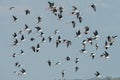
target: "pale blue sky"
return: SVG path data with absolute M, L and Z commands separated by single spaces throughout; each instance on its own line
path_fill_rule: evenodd
M 49 0 L 55 2 L 56 7 L 57 6 L 64 6 L 65 10 L 64 9 L 63 20 L 58 20 L 48 9 L 48 0 L 0 0 L 0 43 L 0 54 L 1 52 L 0 59 L 0 79 L 3 80 L 39 80 L 53 80 L 61 78 L 61 72 L 64 68 L 65 72 L 65 78 L 70 79 L 82 79 L 95 78 L 94 73 L 99 70 L 103 78 L 104 77 L 109 76 L 116 77 L 120 77 L 120 62 L 119 64 L 120 56 L 119 52 L 120 46 L 120 37 L 119 39 L 120 31 L 120 11 L 119 6 L 120 0 Z M 53 33 L 55 29 L 59 29 L 61 37 L 63 38 L 70 39 L 73 41 L 72 46 L 68 48 L 67 49 L 65 45 L 60 45 L 59 48 L 55 48 L 55 44 L 54 42 L 50 43 L 47 42 L 43 44 L 41 44 L 41 49 L 39 53 L 40 54 L 34 54 L 31 49 L 30 50 L 31 45 L 36 45 L 41 40 L 37 40 L 34 42 L 27 41 L 16 47 L 12 47 L 10 46 L 12 42 L 12 33 L 14 32 L 18 32 L 19 30 L 24 28 L 24 24 L 28 24 L 28 25 L 32 30 L 36 26 L 41 26 L 46 35 L 46 37 Z M 89 54 L 83 55 L 79 53 L 79 51 L 82 47 L 81 46 L 81 41 L 86 38 L 85 37 L 78 39 L 74 38 L 75 31 L 79 29 L 83 30 L 84 26 L 89 26 L 91 31 L 91 32 L 88 36 L 88 37 L 92 35 L 93 30 L 98 30 L 100 36 L 100 40 L 98 40 L 98 43 L 100 43 L 100 46 L 103 46 L 107 36 L 110 35 L 118 35 L 118 37 L 115 41 L 114 45 L 109 48 L 108 51 L 110 54 L 111 59 L 102 59 L 98 56 L 104 52 L 102 48 L 97 51 L 95 51 L 89 44 L 87 49 L 91 51 L 89 52 L 95 52 L 97 56 L 96 56 L 95 60 L 91 60 L 89 56 Z M 17 61 L 19 61 L 27 71 L 27 74 L 21 77 L 19 77 L 12 73 L 18 68 L 15 68 L 14 63 Z M 49 59 L 53 61 L 54 63 L 60 60 L 60 61 L 64 59 L 68 55 L 72 56 L 72 61 L 70 62 L 66 62 L 58 66 L 50 67 L 48 66 L 47 61 Z M 83 16 L 83 21 L 80 25 L 77 21 L 75 17 L 69 13 L 72 11 L 72 6 L 77 6 L 79 11 L 81 12 L 81 16 Z M 76 74 L 74 71 L 74 64 L 73 62 L 76 57 L 80 58 L 79 68 L 80 67 L 79 71 Z M 19 53 L 21 49 L 23 49 L 25 53 L 23 56 L 17 56 L 16 58 L 12 58 L 12 55 L 14 52 Z M 65 24 L 73 20 L 77 22 L 76 27 L 74 30 L 71 25 L 72 24 Z M 93 3 L 97 4 L 96 5 L 97 11 L 95 12 L 88 6 Z M 42 19 L 43 23 L 41 24 L 36 24 L 38 16 L 42 16 Z M 31 10 L 31 14 L 29 15 L 25 15 L 24 9 L 25 11 L 26 9 L 30 9 Z M 18 17 L 18 21 L 14 22 L 13 23 L 12 15 L 14 15 Z M 12 10 L 8 9 L 13 6 L 16 7 Z

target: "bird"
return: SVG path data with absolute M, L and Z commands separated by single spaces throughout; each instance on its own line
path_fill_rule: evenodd
M 14 32 L 12 36 L 13 36 L 13 40 L 15 38 L 17 38 L 17 33 Z
M 75 68 L 75 72 L 77 72 L 79 68 L 77 65 Z
M 38 26 L 34 28 L 38 31 L 36 32 L 41 32 L 42 31 L 41 27 Z
M 79 29 L 76 33 L 76 37 L 80 37 L 81 35 L 81 33 Z
M 15 39 L 13 44 L 14 46 L 19 44 L 18 39 Z
M 98 50 L 99 44 L 97 43 L 95 44 L 96 50 Z
M 90 27 L 86 26 L 84 27 L 85 31 L 84 33 L 87 34 L 89 33 L 89 28 Z
M 13 7 L 8 8 L 11 10 L 15 8 L 16 7 L 11 6 Z
M 100 76 L 100 72 L 96 71 L 95 75 L 98 79 Z
M 82 41 L 83 49 L 87 48 L 86 47 L 87 39 L 86 41 L 85 39 Z
M 25 28 L 24 29 L 25 31 L 29 31 L 30 30 L 27 24 L 25 24 Z
M 76 6 L 72 6 L 73 10 L 72 8 L 72 14 L 76 15 L 77 12 L 78 14 L 78 10 Z
M 33 45 L 31 48 L 33 51 L 34 52 L 36 52 L 36 49 Z
M 55 29 L 54 34 L 55 36 L 58 32 L 59 34 L 59 30 L 57 29 Z
M 24 52 L 21 48 L 20 53 L 22 56 L 24 53 Z
M 24 35 L 21 35 L 21 41 L 25 41 Z
M 75 21 L 71 21 L 73 27 L 74 29 L 76 24 Z
M 53 37 L 54 36 L 48 36 L 49 43 L 50 41 L 51 43 L 51 41 Z
M 66 41 L 67 49 L 71 44 L 72 46 L 72 41 L 68 40 Z
M 62 14 L 64 10 L 63 11 L 63 6 L 60 6 L 59 9 L 60 14 Z
M 94 4 L 92 4 L 90 5 L 92 9 L 96 12 L 96 5 Z
M 36 48 L 36 52 L 39 52 L 40 48 L 40 44 L 38 43 Z
M 18 19 L 17 17 L 13 15 L 12 18 L 13 16 L 14 22 Z
M 70 61 L 71 57 L 72 56 L 67 56 L 65 59 L 68 61 Z
M 30 14 L 30 10 L 28 9 L 26 9 L 25 12 L 26 15 Z
M 93 35 L 93 39 L 95 39 L 95 40 L 99 38 L 98 31 L 96 29 L 94 33 L 93 31 L 94 37 Z
M 49 60 L 47 61 L 49 66 L 51 66 L 51 60 Z
M 40 49 L 40 44 L 38 43 L 36 48 L 36 52 L 38 52 Z
M 22 68 L 20 71 L 23 75 L 26 74 L 26 70 Z
M 32 37 L 31 36 L 30 41 L 34 41 L 35 39 L 36 38 Z
M 84 48 L 79 51 L 82 53 L 87 53 L 86 48 L 85 50 Z
M 92 57 L 92 61 L 95 57 L 95 53 L 91 53 L 91 55 L 90 56 Z
M 79 58 L 76 58 L 75 60 L 75 64 L 77 64 L 79 62 Z
M 51 9 L 54 5 L 54 3 L 53 3 L 49 1 L 48 0 L 49 6 Z
M 62 63 L 60 62 L 56 62 L 55 65 L 56 67 L 56 65 L 60 65 Z
M 82 16 L 79 16 L 78 18 L 80 23 L 81 23 L 83 19 Z
M 38 22 L 37 23 L 43 22 L 42 21 L 42 17 L 40 15 L 38 18 Z
M 109 45 L 107 41 L 105 41 L 105 47 L 104 45 L 105 49 L 107 49 L 109 48 Z
M 63 19 L 63 15 L 60 13 L 58 13 L 58 18 L 59 20 Z
M 19 62 L 15 62 L 15 67 L 21 68 L 20 67 L 22 66 Z
M 16 57 L 16 53 L 13 53 L 12 57 L 15 58 Z
M 105 58 L 110 58 L 109 54 L 106 50 L 104 53 L 99 56 Z
M 65 72 L 63 69 L 61 73 L 62 77 L 63 78 L 64 78 Z
M 89 42 L 92 46 L 93 40 L 93 39 L 94 38 L 91 37 L 87 38 L 87 42 Z
M 42 37 L 42 42 L 46 42 L 46 41 L 45 37 Z

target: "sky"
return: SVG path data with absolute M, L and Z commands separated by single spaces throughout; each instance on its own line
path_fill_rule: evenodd
M 61 71 L 65 69 L 65 78 L 68 79 L 86 79 L 93 78 L 95 77 L 94 72 L 99 71 L 103 77 L 109 76 L 114 77 L 120 77 L 120 70 L 119 72 L 120 66 L 119 59 L 120 37 L 119 39 L 120 31 L 120 26 L 119 28 L 120 22 L 120 13 L 119 6 L 120 0 L 50 0 L 50 2 L 54 2 L 56 6 L 64 6 L 63 18 L 62 20 L 58 20 L 58 19 L 49 9 L 49 7 L 48 0 L 0 0 L 0 50 L 0 72 L 0 79 L 3 80 L 34 80 L 32 79 L 39 80 L 49 80 L 56 80 L 61 78 Z M 50 43 L 49 44 L 48 39 L 45 43 L 41 43 L 41 39 L 37 39 L 33 42 L 29 42 L 29 38 L 37 35 L 37 33 L 33 33 L 33 34 L 29 36 L 25 33 L 24 34 L 26 38 L 26 41 L 17 46 L 10 46 L 13 42 L 12 35 L 15 32 L 17 32 L 25 27 L 25 23 L 26 24 L 35 32 L 35 28 L 36 26 L 40 26 L 45 34 L 45 38 L 46 37 L 53 34 L 55 29 L 58 29 L 60 32 L 56 35 L 54 40 Z M 87 39 L 86 38 L 91 36 L 95 30 L 97 30 L 100 36 L 100 38 L 97 42 L 99 43 L 101 48 L 100 49 L 96 51 L 93 46 L 92 44 L 92 46 L 88 44 L 87 47 L 88 52 L 92 52 L 96 54 L 96 56 L 94 60 L 92 60 L 89 53 L 85 54 L 81 54 L 78 50 L 82 49 L 81 43 L 83 39 Z M 115 41 L 114 45 L 113 45 L 107 50 L 110 54 L 110 59 L 104 59 L 99 57 L 99 55 L 103 53 L 105 50 L 102 46 L 104 46 L 104 43 L 108 35 L 112 36 L 117 35 L 118 37 Z M 55 39 L 57 39 L 58 34 L 59 36 L 60 34 L 63 39 L 68 39 L 72 41 L 72 46 L 68 47 L 67 49 L 66 45 L 62 44 L 57 48 L 55 46 Z M 81 37 L 79 38 L 75 38 L 75 33 L 79 28 L 83 33 L 85 25 L 90 27 L 90 33 L 86 36 Z M 79 23 L 75 16 L 71 15 L 72 7 L 72 6 L 76 6 L 80 12 L 83 19 L 82 23 Z M 20 76 L 18 76 L 12 72 L 17 71 L 21 69 L 20 68 L 16 68 L 14 64 L 18 61 L 18 62 L 23 65 L 22 67 L 26 69 L 26 75 Z M 37 44 L 38 43 L 40 43 L 41 48 L 39 52 L 38 53 L 34 53 L 31 49 L 30 47 Z M 47 63 L 47 60 L 51 60 L 54 64 L 59 61 L 64 62 L 60 65 L 54 66 L 49 67 Z M 74 61 L 77 56 L 80 60 L 79 64 L 76 65 L 80 67 L 79 68 L 78 72 L 75 72 L 74 69 L 75 66 Z M 14 59 L 12 56 L 13 52 L 19 54 L 21 49 L 23 49 L 25 54 L 23 55 L 17 55 Z M 77 21 L 76 22 L 76 27 L 72 29 L 72 25 L 69 22 L 73 20 Z M 38 24 L 37 23 L 37 18 L 38 16 L 42 16 L 42 23 Z M 94 12 L 92 8 L 89 5 L 94 3 L 96 6 L 96 12 Z M 64 58 L 67 56 L 71 56 L 71 61 L 67 62 Z M 28 9 L 32 12 L 28 15 L 25 15 L 25 10 Z M 12 15 L 15 15 L 18 19 L 15 23 L 13 20 Z M 14 6 L 15 8 L 11 10 L 9 10 L 9 8 Z

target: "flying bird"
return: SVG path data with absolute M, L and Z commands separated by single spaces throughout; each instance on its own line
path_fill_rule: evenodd
M 13 36 L 13 40 L 15 38 L 17 38 L 17 33 L 14 32 L 12 36 Z
M 36 49 L 33 45 L 31 48 L 33 51 L 34 52 L 36 52 Z
M 105 58 L 110 58 L 109 54 L 106 50 L 104 53 L 99 56 Z
M 73 27 L 74 29 L 76 24 L 75 21 L 71 21 Z
M 14 16 L 12 16 L 14 21 L 16 21 L 18 18 L 17 17 L 13 15 Z
M 67 56 L 66 59 L 68 61 L 70 61 L 71 57 L 72 56 Z
M 76 58 L 75 60 L 75 64 L 77 64 L 79 62 L 79 58 Z
M 100 72 L 96 71 L 95 75 L 97 78 L 100 77 Z
M 16 7 L 10 7 L 9 9 L 11 10 L 15 8 Z
M 90 5 L 92 9 L 96 12 L 96 6 L 97 5 L 94 4 Z
M 75 68 L 75 72 L 77 72 L 79 68 L 77 65 Z
M 36 52 L 39 52 L 40 48 L 40 44 L 38 43 L 36 48 Z
M 30 10 L 28 9 L 26 10 L 25 11 L 26 16 L 27 15 L 30 14 Z
M 92 57 L 92 61 L 95 57 L 95 53 L 91 53 L 91 55 L 90 56 Z
M 65 72 L 63 69 L 61 73 L 62 77 L 63 78 L 64 78 Z
M 48 65 L 51 66 L 51 60 L 48 60 Z
M 81 35 L 81 33 L 79 29 L 76 33 L 76 37 L 80 37 Z
M 89 28 L 90 27 L 86 26 L 84 27 L 85 31 L 84 33 L 87 34 L 89 33 Z
M 42 21 L 42 17 L 40 15 L 38 18 L 38 22 L 37 23 L 43 22 Z

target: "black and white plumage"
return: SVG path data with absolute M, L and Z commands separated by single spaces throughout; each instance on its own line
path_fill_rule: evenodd
M 89 33 L 89 28 L 90 27 L 86 26 L 84 27 L 85 31 L 84 33 L 87 34 Z
M 87 53 L 86 48 L 85 50 L 84 48 L 79 51 L 82 53 Z
M 76 58 L 75 60 L 75 64 L 77 64 L 79 62 L 79 58 Z
M 80 37 L 81 35 L 81 31 L 79 29 L 76 33 L 76 37 Z
M 93 40 L 93 39 L 94 38 L 91 37 L 87 38 L 87 42 L 89 42 L 92 46 Z
M 12 36 L 13 36 L 13 40 L 15 38 L 17 38 L 17 33 L 14 32 Z
M 25 41 L 24 35 L 21 35 L 21 41 Z
M 73 27 L 74 29 L 76 24 L 75 21 L 71 21 Z
M 95 75 L 98 79 L 100 76 L 100 72 L 96 71 Z
M 72 46 L 72 41 L 68 40 L 66 41 L 67 49 L 71 44 Z
M 36 52 L 36 49 L 33 45 L 31 48 L 33 52 Z
M 93 39 L 97 40 L 95 39 L 97 39 L 101 36 L 98 35 L 98 31 L 96 29 L 95 32 L 92 33 L 94 34 Z
M 47 61 L 49 66 L 51 66 L 51 60 L 49 60 Z
M 91 53 L 91 55 L 90 56 L 92 57 L 92 61 L 95 57 L 95 53 Z
M 99 56 L 105 58 L 110 58 L 109 54 L 106 50 L 104 53 Z
M 14 59 L 16 57 L 16 53 L 13 53 L 12 56 Z
M 80 24 L 83 20 L 82 16 L 79 16 L 80 17 L 78 17 Z
M 34 28 L 38 31 L 36 32 L 41 32 L 42 31 L 41 27 L 38 26 Z
M 24 53 L 24 52 L 21 48 L 20 53 L 22 56 Z
M 63 79 L 65 75 L 65 71 L 63 69 L 61 73 Z
M 18 18 L 17 17 L 13 15 L 14 16 L 12 16 L 14 21 L 16 21 Z
M 99 44 L 97 43 L 95 45 L 97 51 L 99 47 Z
M 23 67 L 20 71 L 23 75 L 26 74 L 26 71 Z
M 96 6 L 97 5 L 94 4 L 90 5 L 92 9 L 96 12 Z
M 11 6 L 13 7 L 8 8 L 11 10 L 15 8 L 16 7 Z
M 82 41 L 83 49 L 87 48 L 86 47 L 87 39 L 86 41 L 85 39 Z
M 30 10 L 28 9 L 26 9 L 25 12 L 26 15 L 30 14 Z
M 77 65 L 75 68 L 75 72 L 77 72 L 79 68 Z
M 14 46 L 19 44 L 19 43 L 18 39 L 15 39 L 13 44 Z
M 105 43 L 105 47 L 104 45 L 105 49 L 108 49 L 110 45 L 109 44 L 106 40 Z
M 39 52 L 40 48 L 40 44 L 38 43 L 36 47 L 36 52 Z
M 40 15 L 38 18 L 37 24 L 38 23 L 42 22 L 42 17 Z
M 68 61 L 72 60 L 71 59 L 71 56 L 67 56 L 65 59 Z

